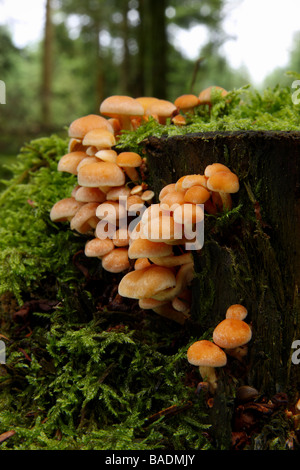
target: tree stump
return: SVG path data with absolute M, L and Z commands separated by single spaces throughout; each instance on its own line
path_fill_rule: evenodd
M 149 180 L 152 189 L 158 194 L 162 187 L 188 174 L 203 173 L 207 165 L 216 162 L 224 163 L 240 178 L 240 191 L 233 195 L 233 210 L 226 214 L 205 217 L 205 237 L 203 249 L 193 253 L 195 263 L 196 277 L 193 284 L 193 300 L 191 317 L 184 326 L 195 340 L 208 331 L 212 332 L 215 326 L 225 318 L 225 312 L 229 305 L 239 303 L 245 305 L 248 310 L 247 322 L 251 325 L 253 333 L 246 358 L 241 362 L 234 360 L 219 372 L 219 384 L 211 413 L 211 419 L 216 447 L 229 448 L 232 429 L 232 410 L 237 387 L 245 384 L 256 388 L 260 394 L 269 399 L 276 394 L 286 393 L 290 402 L 299 398 L 300 382 L 300 365 L 293 362 L 293 342 L 300 339 L 300 316 L 298 287 L 300 279 L 300 177 L 299 167 L 300 155 L 300 132 L 239 131 L 230 133 L 212 132 L 160 138 L 150 137 L 144 143 L 149 169 Z

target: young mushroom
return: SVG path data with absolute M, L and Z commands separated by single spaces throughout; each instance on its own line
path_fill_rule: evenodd
M 208 178 L 207 183 L 207 188 L 212 191 L 218 193 L 222 201 L 223 208 L 231 209 L 232 205 L 231 193 L 235 193 L 239 191 L 239 180 L 237 176 L 233 173 L 229 171 L 220 171 L 213 174 Z
M 217 377 L 216 373 L 215 368 L 225 366 L 227 363 L 227 357 L 224 351 L 218 346 L 212 342 L 207 340 L 202 340 L 194 342 L 188 349 L 187 354 L 188 363 L 199 367 L 199 371 L 202 379 L 209 383 L 209 389 L 212 394 L 216 391 L 217 387 Z
M 233 318 L 226 318 L 219 323 L 216 327 L 213 332 L 213 340 L 215 344 L 224 349 L 226 353 L 240 360 L 247 354 L 247 349 L 246 344 L 251 340 L 252 336 L 252 331 L 250 327 L 247 323 L 242 320 L 237 319 Z
M 77 119 L 72 122 L 69 127 L 68 132 L 69 137 L 74 138 L 79 140 L 79 141 L 83 139 L 86 134 L 90 131 L 94 129 L 105 129 L 111 132 L 113 132 L 112 126 L 109 124 L 108 120 L 101 116 L 93 114 L 88 115 L 84 116 Z
M 144 109 L 142 105 L 135 99 L 131 97 L 122 95 L 114 95 L 107 98 L 101 103 L 100 108 L 100 114 L 107 116 L 111 118 L 116 118 L 119 120 L 121 129 L 124 130 L 132 130 L 132 119 L 136 117 L 142 117 L 144 114 Z
M 185 114 L 194 114 L 194 109 L 198 106 L 200 101 L 198 97 L 196 95 L 192 94 L 183 94 L 175 99 L 174 104 L 181 111 Z

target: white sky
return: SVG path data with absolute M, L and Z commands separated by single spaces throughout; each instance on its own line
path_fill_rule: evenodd
M 249 72 L 254 83 L 258 84 L 276 67 L 286 65 L 293 42 L 293 34 L 300 29 L 300 0 L 227 0 L 228 15 L 223 26 L 226 33 L 230 34 L 234 39 L 227 41 L 223 47 L 223 51 L 233 68 L 244 65 Z M 22 46 L 32 43 L 41 38 L 44 20 L 44 8 L 45 0 L 0 0 L 0 24 L 7 24 L 12 32 L 14 41 L 17 46 Z M 180 32 L 180 42 L 175 43 L 191 58 L 197 58 L 201 47 L 205 41 L 206 35 L 203 27 L 192 28 L 190 32 Z

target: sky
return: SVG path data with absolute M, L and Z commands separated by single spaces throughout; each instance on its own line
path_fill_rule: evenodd
M 222 51 L 234 69 L 243 66 L 247 69 L 254 84 L 259 85 L 267 75 L 277 67 L 286 66 L 293 43 L 293 37 L 296 31 L 300 30 L 299 18 L 300 14 L 300 0 L 227 0 L 227 15 L 223 25 L 224 31 L 232 38 L 224 44 Z M 0 24 L 8 25 L 13 34 L 13 39 L 16 45 L 21 47 L 33 43 L 42 37 L 44 18 L 44 8 L 45 0 L 0 0 Z M 192 59 L 198 58 L 200 49 L 207 38 L 204 27 L 198 26 L 193 28 L 189 32 L 177 30 L 176 39 L 176 45 L 188 57 Z

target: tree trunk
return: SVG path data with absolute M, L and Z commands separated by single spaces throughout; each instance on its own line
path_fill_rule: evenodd
M 42 108 L 42 125 L 46 128 L 50 126 L 51 122 L 51 99 L 52 77 L 52 54 L 53 32 L 53 28 L 51 14 L 52 13 L 51 0 L 47 0 L 46 4 L 45 15 L 44 43 L 43 48 L 42 76 L 41 98 Z
M 165 0 L 155 1 L 143 0 L 140 6 L 139 11 L 141 17 L 142 25 L 140 32 L 143 34 L 139 36 L 139 43 L 140 53 L 143 57 L 144 71 L 143 75 L 145 80 L 144 91 L 146 96 L 154 96 L 157 98 L 166 99 L 167 92 L 166 88 L 167 76 L 167 38 L 165 12 Z
M 256 388 L 261 398 L 266 400 L 286 396 L 289 404 L 297 401 L 300 388 L 300 366 L 293 359 L 293 342 L 300 339 L 300 315 L 298 286 L 300 281 L 300 173 L 299 168 L 300 132 L 242 132 L 231 133 L 207 133 L 158 139 L 150 137 L 145 143 L 152 189 L 158 194 L 161 188 L 186 174 L 203 173 L 206 166 L 214 162 L 224 163 L 240 178 L 240 191 L 232 196 L 234 210 L 225 216 L 205 217 L 205 239 L 203 248 L 197 252 L 193 252 L 197 276 L 194 281 L 191 317 L 184 326 L 196 341 L 205 333 L 212 332 L 215 326 L 225 318 L 225 312 L 229 305 L 239 303 L 245 305 L 248 310 L 247 322 L 251 325 L 253 333 L 246 358 L 241 362 L 229 357 L 227 366 L 219 370 L 219 384 L 210 414 L 213 438 L 217 448 L 229 448 L 232 444 L 232 434 L 238 430 L 235 418 L 236 403 L 235 395 L 238 387 L 246 385 Z M 261 434 L 252 444 L 253 448 L 262 448 L 266 445 L 264 431 L 260 429 Z M 254 431 L 251 427 L 246 429 L 249 435 Z

